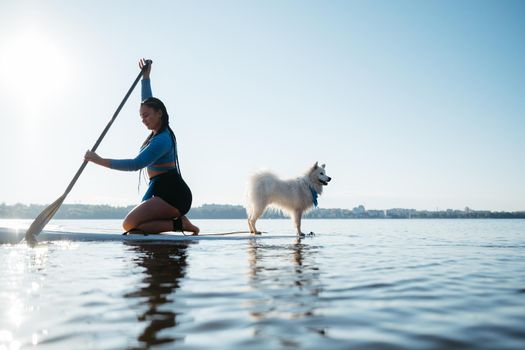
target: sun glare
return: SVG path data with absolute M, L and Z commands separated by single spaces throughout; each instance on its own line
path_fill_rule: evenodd
M 28 30 L 9 37 L 4 41 L 0 51 L 0 66 L 2 78 L 6 91 L 10 92 L 23 103 L 29 105 L 42 105 L 50 96 L 63 92 L 69 76 L 70 66 L 64 51 L 53 37 L 37 30 Z

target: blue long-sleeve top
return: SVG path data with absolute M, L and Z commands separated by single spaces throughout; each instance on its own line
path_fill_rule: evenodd
M 141 148 L 140 153 L 133 159 L 111 159 L 109 168 L 126 171 L 135 171 L 146 167 L 150 170 L 155 171 L 164 171 L 174 169 L 176 160 L 173 139 L 168 129 L 166 129 L 151 138 L 148 144 Z M 141 82 L 141 91 L 142 101 L 153 96 L 150 81 L 149 79 L 143 79 Z M 160 165 L 170 164 L 169 167 L 163 166 Z
M 143 101 L 148 98 L 153 97 L 150 79 L 142 79 L 141 82 L 141 95 L 142 101 Z

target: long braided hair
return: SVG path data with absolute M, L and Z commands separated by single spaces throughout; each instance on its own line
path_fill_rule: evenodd
M 177 146 L 176 137 L 173 131 L 169 125 L 169 115 L 166 108 L 164 104 L 160 99 L 153 97 L 149 97 L 141 102 L 141 106 L 147 106 L 157 111 L 161 111 L 162 115 L 161 116 L 161 127 L 158 132 L 159 133 L 167 129 L 172 137 L 173 143 L 176 167 L 178 173 L 181 174 L 179 164 Z M 141 150 L 148 145 L 151 140 L 155 135 L 155 132 L 152 131 L 145 140 L 141 147 Z M 140 185 L 140 174 L 139 172 L 139 187 Z

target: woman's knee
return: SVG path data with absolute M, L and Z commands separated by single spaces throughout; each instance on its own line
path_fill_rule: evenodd
M 122 224 L 123 229 L 127 232 L 137 227 L 137 226 L 141 223 L 134 219 L 133 214 L 132 216 L 130 212 L 125 218 Z

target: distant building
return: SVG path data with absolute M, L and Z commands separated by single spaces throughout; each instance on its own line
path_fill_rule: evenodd
M 384 210 L 368 210 L 367 213 L 369 218 L 385 218 L 386 216 L 386 214 Z
M 362 205 L 357 206 L 359 207 L 354 207 L 352 210 L 353 214 L 355 214 L 357 216 L 361 216 L 365 214 L 366 212 L 366 210 L 364 206 Z

